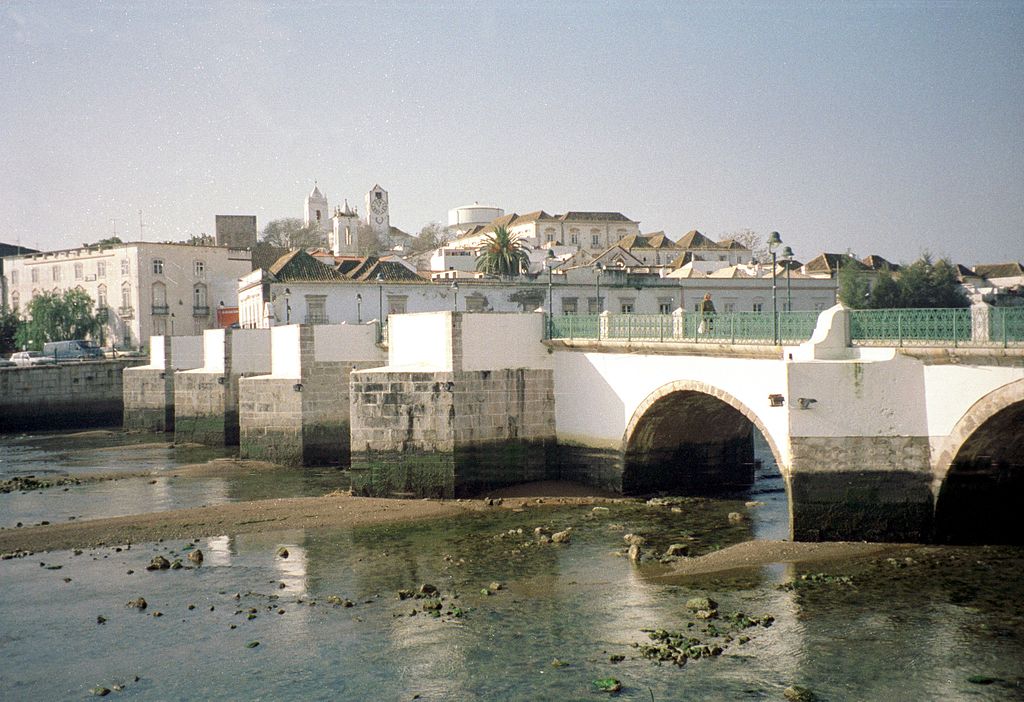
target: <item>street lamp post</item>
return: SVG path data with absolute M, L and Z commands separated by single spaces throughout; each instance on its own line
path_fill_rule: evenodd
M 596 305 L 597 313 L 601 314 L 602 311 L 601 296 L 600 292 L 601 276 L 605 266 L 601 262 L 595 264 L 596 276 Z
M 383 277 L 382 273 L 377 273 L 376 280 L 378 284 L 378 292 L 379 296 L 378 302 L 379 311 L 378 318 L 382 326 L 386 322 L 383 312 Z
M 453 291 L 454 297 L 454 311 L 458 312 L 458 294 L 459 288 L 458 279 L 454 279 L 450 289 Z
M 286 311 L 286 324 L 290 324 L 290 291 L 287 287 L 284 291 L 283 296 L 285 301 Z
M 548 288 L 547 292 L 548 300 L 548 339 L 552 338 L 553 332 L 553 265 L 556 259 L 550 251 L 548 256 L 545 260 L 545 264 L 548 274 Z
M 362 297 L 361 293 L 357 293 L 356 297 L 357 307 L 357 324 L 361 324 L 361 307 Z
M 767 244 L 772 257 L 772 286 L 773 308 L 773 344 L 779 344 L 777 299 L 777 278 L 776 274 L 777 256 L 776 248 L 783 243 L 778 231 L 771 232 Z
M 786 310 L 792 312 L 791 289 L 790 276 L 794 254 L 790 246 L 785 246 L 782 251 L 782 257 L 786 264 L 787 299 Z

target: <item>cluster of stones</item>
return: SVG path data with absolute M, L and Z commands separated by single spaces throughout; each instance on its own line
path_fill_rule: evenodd
M 688 660 L 720 656 L 734 640 L 741 646 L 751 640 L 749 636 L 737 632 L 759 626 L 770 627 L 774 622 L 774 617 L 767 615 L 760 617 L 751 617 L 742 612 L 737 612 L 720 615 L 715 601 L 707 597 L 693 597 L 686 602 L 686 607 L 697 620 L 717 620 L 718 624 L 708 622 L 702 632 L 709 638 L 705 640 L 695 635 L 696 622 L 687 622 L 686 631 L 672 631 L 664 629 L 644 630 L 653 643 L 633 643 L 642 657 L 659 662 L 669 662 L 682 667 Z M 623 660 L 622 656 L 612 656 L 612 662 Z

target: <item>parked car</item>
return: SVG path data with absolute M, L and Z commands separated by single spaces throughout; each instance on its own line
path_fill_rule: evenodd
M 35 351 L 21 351 L 11 355 L 10 360 L 17 366 L 23 367 L 41 365 L 55 364 L 56 360 L 52 357 L 43 355 L 42 353 Z
M 42 354 L 53 358 L 57 361 L 100 359 L 105 358 L 101 348 L 84 340 L 67 340 L 44 343 Z
M 11 367 L 15 367 L 16 364 L 12 361 L 8 359 L 4 359 L 0 358 L 0 368 Z

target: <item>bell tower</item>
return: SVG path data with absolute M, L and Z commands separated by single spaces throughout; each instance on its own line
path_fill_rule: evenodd
M 311 223 L 315 223 L 319 224 L 321 230 L 329 233 L 332 229 L 330 213 L 326 196 L 322 194 L 315 182 L 313 191 L 305 198 L 305 207 L 304 224 L 308 227 Z
M 357 212 L 350 208 L 346 199 L 344 209 L 337 208 L 332 218 L 333 229 L 330 235 L 330 248 L 335 256 L 350 255 L 357 255 L 359 251 L 359 243 L 358 232 L 359 224 Z
M 366 205 L 365 216 L 367 225 L 371 227 L 377 235 L 385 241 L 390 234 L 390 218 L 388 193 L 378 185 L 374 185 L 366 196 Z

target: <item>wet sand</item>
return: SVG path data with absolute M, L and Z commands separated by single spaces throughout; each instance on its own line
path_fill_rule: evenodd
M 256 533 L 289 529 L 316 529 L 404 523 L 462 515 L 470 512 L 495 509 L 542 509 L 546 506 L 608 504 L 632 499 L 607 494 L 593 495 L 593 490 L 574 483 L 546 482 L 516 486 L 487 493 L 488 499 L 457 500 L 395 499 L 356 497 L 340 492 L 320 497 L 274 499 L 31 527 L 0 529 L 0 552 L 57 550 L 156 541 L 162 539 L 189 539 L 227 534 Z M 666 572 L 652 576 L 660 580 L 762 567 L 769 564 L 826 562 L 868 556 L 909 548 L 909 545 L 853 542 L 823 543 L 797 543 L 785 541 L 748 541 L 698 557 L 680 559 Z M 234 459 L 221 459 L 177 468 L 173 474 L 194 477 L 228 472 L 274 470 L 274 465 Z

